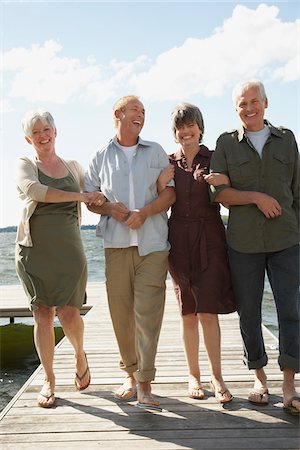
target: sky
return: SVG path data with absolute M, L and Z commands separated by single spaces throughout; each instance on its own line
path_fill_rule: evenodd
M 300 132 L 299 108 L 300 102 L 300 1 L 233 2 L 229 1 L 154 1 L 150 2 L 104 1 L 0 1 L 0 93 L 1 116 L 0 121 L 0 168 L 1 184 L 0 227 L 18 225 L 22 205 L 17 196 L 15 180 L 15 162 L 21 155 L 34 156 L 33 148 L 25 141 L 21 125 L 22 118 L 29 109 L 46 108 L 54 117 L 57 129 L 56 151 L 62 158 L 78 160 L 85 169 L 97 150 L 103 147 L 115 134 L 112 112 L 113 104 L 123 95 L 134 94 L 139 96 L 146 109 L 146 121 L 141 134 L 142 138 L 159 142 L 168 154 L 178 149 L 172 135 L 170 124 L 171 111 L 177 103 L 184 101 L 198 105 L 204 117 L 205 129 L 203 144 L 214 150 L 217 137 L 223 132 L 237 127 L 240 123 L 232 105 L 231 92 L 237 82 L 257 77 L 264 83 L 269 102 L 265 117 L 275 126 L 284 125 L 293 131 L 299 144 Z M 83 204 L 83 224 L 97 224 L 98 216 L 88 211 Z

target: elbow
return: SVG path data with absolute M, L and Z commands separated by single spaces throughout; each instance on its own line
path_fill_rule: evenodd
M 48 187 L 43 185 L 37 184 L 36 185 L 35 183 L 28 186 L 24 189 L 25 195 L 32 200 L 36 201 L 37 202 L 49 202 L 48 198 L 49 192 Z

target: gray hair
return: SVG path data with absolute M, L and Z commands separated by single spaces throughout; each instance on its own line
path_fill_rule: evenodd
M 251 79 L 253 80 L 248 80 L 237 84 L 234 88 L 232 92 L 232 100 L 235 107 L 236 105 L 236 101 L 238 96 L 242 94 L 247 90 L 253 87 L 257 87 L 258 88 L 260 93 L 263 100 L 267 100 L 266 92 L 263 84 L 260 80 L 256 79 Z
M 41 121 L 43 125 L 50 125 L 55 131 L 56 127 L 52 115 L 48 111 L 41 109 L 37 109 L 39 110 L 31 110 L 26 113 L 22 120 L 22 127 L 24 132 L 26 136 L 31 137 L 33 128 L 36 122 L 39 120 Z
M 173 134 L 176 140 L 176 131 L 185 124 L 189 124 L 193 123 L 197 124 L 201 132 L 201 136 L 200 137 L 199 142 L 201 142 L 204 132 L 204 122 L 202 114 L 198 107 L 189 103 L 181 103 L 176 105 L 172 113 L 172 119 L 171 123 Z

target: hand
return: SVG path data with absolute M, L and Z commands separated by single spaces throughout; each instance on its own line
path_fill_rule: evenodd
M 277 200 L 270 196 L 266 194 L 262 193 L 257 193 L 255 203 L 256 205 L 265 216 L 265 217 L 270 218 L 274 218 L 281 215 L 282 213 L 282 209 L 280 205 Z
M 162 170 L 158 178 L 157 183 L 158 191 L 162 190 L 166 187 L 167 183 L 173 179 L 174 178 L 175 170 L 174 166 L 171 164 L 170 163 L 167 167 Z
M 84 195 L 84 201 L 87 205 L 91 205 L 100 206 L 107 201 L 106 200 L 106 199 L 102 192 L 96 191 L 94 192 L 86 193 L 82 194 Z
M 146 217 L 143 213 L 142 210 L 137 209 L 132 211 L 131 210 L 130 214 L 125 223 L 127 224 L 130 229 L 137 229 L 141 227 L 144 223 L 146 219 Z
M 208 184 L 214 186 L 225 185 L 223 184 L 231 186 L 230 180 L 228 176 L 224 174 L 215 172 L 213 172 L 207 175 L 203 175 L 203 177 Z
M 110 209 L 110 215 L 115 219 L 120 222 L 125 222 L 128 217 L 130 213 L 130 210 L 122 203 L 116 202 L 118 203 L 110 203 L 108 204 Z

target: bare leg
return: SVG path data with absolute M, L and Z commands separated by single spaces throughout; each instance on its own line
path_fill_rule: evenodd
M 54 324 L 55 309 L 42 306 L 32 313 L 35 321 L 34 326 L 34 341 L 37 352 L 44 371 L 44 379 L 45 379 L 43 387 L 38 397 L 38 404 L 43 407 L 52 407 L 55 401 L 54 395 L 55 389 L 55 376 L 53 371 L 54 349 L 55 345 Z
M 88 369 L 88 365 L 85 352 L 83 347 L 84 325 L 82 318 L 81 318 L 79 309 L 75 307 L 69 306 L 65 306 L 57 309 L 57 314 L 66 336 L 69 340 L 74 349 L 76 362 L 76 372 L 78 376 L 80 383 L 79 383 L 81 388 L 87 387 L 89 383 L 90 379 L 90 374 Z
M 215 393 L 216 399 L 222 403 L 226 403 L 226 402 L 231 400 L 232 396 L 228 390 L 222 376 L 221 361 L 221 336 L 219 322 L 217 314 L 204 313 L 200 313 L 199 317 L 202 326 L 205 345 L 209 361 L 211 371 L 212 383 Z
M 291 411 L 295 413 L 300 412 L 300 395 L 296 392 L 295 385 L 295 373 L 296 372 L 291 369 L 285 368 L 283 370 L 283 401 L 284 407 L 289 408 L 290 408 Z
M 188 389 L 190 397 L 200 399 L 204 399 L 204 393 L 201 386 L 200 374 L 199 361 L 199 340 L 198 319 L 196 315 L 192 314 L 181 316 L 181 330 L 184 347 L 185 355 L 189 373 L 189 378 L 188 382 L 189 386 Z

